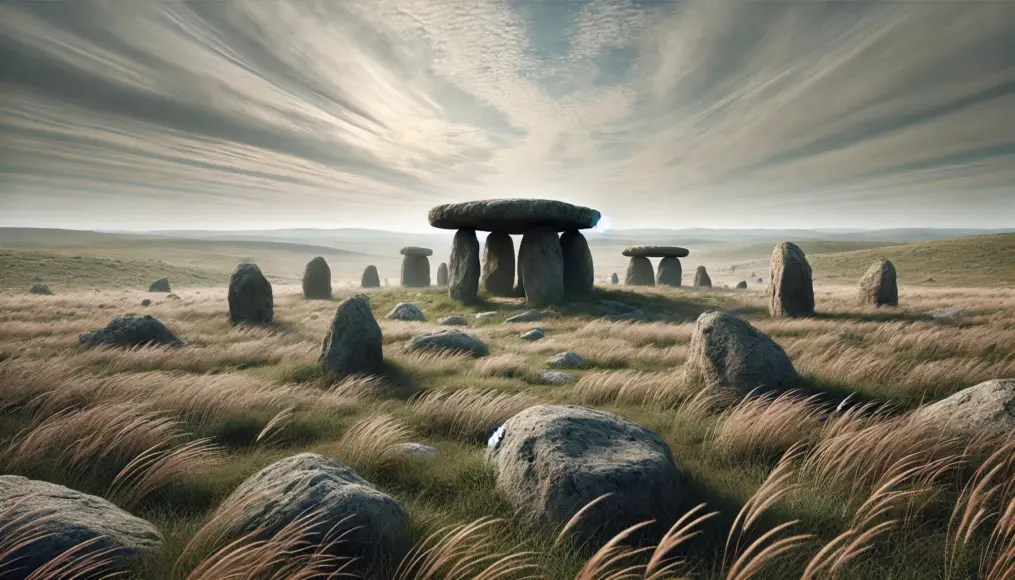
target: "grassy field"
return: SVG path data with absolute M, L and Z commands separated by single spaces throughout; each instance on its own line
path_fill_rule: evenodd
M 644 555 L 553 542 L 559 531 L 521 522 L 495 488 L 495 476 L 483 458 L 485 434 L 516 412 L 538 402 L 577 403 L 613 411 L 660 433 L 688 481 L 682 511 L 715 515 L 691 526 L 699 535 L 669 537 L 684 564 L 665 578 L 882 578 L 911 580 L 984 577 L 1004 550 L 1013 555 L 1010 532 L 988 546 L 997 517 L 992 513 L 1015 495 L 1011 441 L 965 441 L 934 433 L 906 419 L 906 411 L 987 379 L 1015 376 L 1015 289 L 901 288 L 899 309 L 879 310 L 855 306 L 853 287 L 818 286 L 816 317 L 793 320 L 768 319 L 763 292 L 599 289 L 597 296 L 636 305 L 652 315 L 649 323 L 614 322 L 595 317 L 593 302 L 561 307 L 538 323 L 504 324 L 503 319 L 524 309 L 518 300 L 494 300 L 463 308 L 438 290 L 382 289 L 371 293 L 372 309 L 382 325 L 388 376 L 332 383 L 319 370 L 317 354 L 338 301 L 306 301 L 295 286 L 275 285 L 276 321 L 267 327 L 233 326 L 227 320 L 226 291 L 219 287 L 178 289 L 179 301 L 157 297 L 149 308 L 139 304 L 149 293 L 120 287 L 36 296 L 19 292 L 0 294 L 0 471 L 53 481 L 105 497 L 162 528 L 167 547 L 136 572 L 140 578 L 214 578 L 198 566 L 211 549 L 190 544 L 221 500 L 246 477 L 276 460 L 307 450 L 338 458 L 406 506 L 417 542 L 447 525 L 497 518 L 459 537 L 443 532 L 443 567 L 432 578 L 481 578 L 480 569 L 508 553 L 529 568 L 499 578 L 647 578 Z M 698 392 L 680 376 L 694 320 L 701 312 L 716 308 L 736 311 L 783 345 L 812 392 L 777 398 Z M 469 316 L 470 330 L 491 346 L 486 358 L 408 354 L 403 343 L 435 325 L 382 319 L 401 300 L 418 304 L 431 322 L 450 313 Z M 180 349 L 84 350 L 76 336 L 127 312 L 152 313 L 187 343 Z M 533 380 L 550 355 L 573 350 L 589 364 L 569 386 L 543 386 Z M 853 392 L 878 412 L 829 415 L 836 403 Z M 437 447 L 437 460 L 400 455 L 395 445 L 412 441 Z M 166 459 L 135 473 L 129 462 L 150 448 Z M 259 547 L 260 563 L 284 556 L 292 546 L 282 542 Z M 548 336 L 534 344 L 517 339 L 519 332 L 539 326 Z M 125 469 L 145 484 L 126 490 L 114 482 Z M 256 577 L 256 566 L 243 559 L 230 570 L 238 577 Z M 628 576 L 612 576 L 603 567 L 611 563 L 614 571 L 633 566 Z M 475 321 L 471 313 L 496 310 L 494 318 Z M 991 481 L 975 470 L 999 466 Z M 141 278 L 111 279 L 135 289 Z

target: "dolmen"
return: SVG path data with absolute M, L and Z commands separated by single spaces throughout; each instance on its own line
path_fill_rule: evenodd
M 591 292 L 594 282 L 593 260 L 587 242 L 580 230 L 595 227 L 601 216 L 597 210 L 553 200 L 537 199 L 496 199 L 441 205 L 431 209 L 428 216 L 431 227 L 456 230 L 449 265 L 448 291 L 451 298 L 463 302 L 476 301 L 480 284 L 492 295 L 509 297 L 521 294 L 535 307 L 561 303 L 566 296 L 580 296 Z M 514 246 L 510 235 L 523 235 L 517 258 L 518 287 L 514 286 L 516 267 Z M 482 258 L 482 266 L 476 231 L 488 231 Z
M 635 246 L 626 248 L 622 251 L 622 255 L 631 258 L 626 273 L 625 284 L 635 286 L 650 286 L 654 285 L 680 287 L 682 283 L 682 268 L 679 258 L 689 256 L 689 249 L 673 246 Z M 662 258 L 658 267 L 658 273 L 653 273 L 653 267 L 649 259 L 653 257 Z
M 406 287 L 429 287 L 431 282 L 430 275 L 430 266 L 428 258 L 433 254 L 433 249 L 409 246 L 402 248 L 400 252 L 403 257 L 400 285 Z

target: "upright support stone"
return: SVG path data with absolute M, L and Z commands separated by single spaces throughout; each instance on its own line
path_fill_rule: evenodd
M 699 265 L 696 270 L 692 283 L 695 288 L 712 288 L 712 281 L 704 265 Z
M 430 287 L 430 266 L 427 256 L 413 255 L 404 255 L 401 270 L 401 285 L 407 287 Z
M 768 292 L 770 315 L 774 317 L 785 317 L 808 316 L 814 314 L 815 303 L 813 290 L 812 271 L 804 253 L 798 246 L 790 242 L 783 242 L 776 246 L 772 254 L 770 270 L 770 281 Z
M 636 286 L 654 286 L 654 273 L 652 265 L 648 258 L 641 256 L 632 256 L 626 272 L 625 285 Z
M 564 267 L 564 289 L 567 296 L 581 296 L 588 295 L 593 289 L 595 280 L 593 258 L 586 239 L 578 230 L 569 230 L 564 232 L 560 238 Z
M 560 303 L 564 296 L 564 261 L 559 237 L 554 229 L 536 229 L 524 234 L 519 251 L 519 261 L 518 265 L 520 277 L 524 282 L 525 297 L 529 303 L 535 306 L 543 306 Z
M 493 232 L 486 237 L 483 253 L 482 264 L 482 285 L 486 291 L 495 296 L 509 297 L 514 295 L 513 287 L 515 275 L 515 253 L 512 239 L 507 233 Z
M 368 265 L 364 271 L 361 280 L 361 286 L 364 288 L 373 288 L 380 287 L 379 275 L 377 269 L 374 265 Z
M 461 229 L 456 232 L 453 240 L 450 261 L 448 287 L 449 295 L 451 299 L 467 303 L 475 302 L 477 298 L 480 274 L 479 244 L 474 230 L 468 229 Z
M 437 270 L 437 286 L 444 287 L 448 286 L 449 274 L 448 267 L 446 263 L 441 263 Z
M 658 265 L 656 277 L 656 285 L 661 286 L 682 287 L 682 266 L 679 258 L 670 256 L 662 258 Z

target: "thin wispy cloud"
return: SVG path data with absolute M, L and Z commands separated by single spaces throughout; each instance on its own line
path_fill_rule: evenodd
M 617 1 L 273 0 L 165 2 L 80 1 L 0 3 L 0 48 L 3 58 L 0 104 L 0 213 L 7 224 L 145 228 L 178 227 L 362 226 L 424 228 L 426 208 L 442 202 L 505 196 L 554 197 L 597 207 L 618 227 L 784 226 L 1011 225 L 1015 217 L 1015 2 L 722 1 L 640 2 Z

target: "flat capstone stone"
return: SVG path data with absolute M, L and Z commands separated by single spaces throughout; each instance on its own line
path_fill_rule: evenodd
M 626 248 L 622 251 L 622 255 L 626 257 L 636 257 L 659 258 L 672 257 L 681 258 L 689 255 L 689 250 L 685 248 L 673 246 L 635 246 Z
M 557 231 L 578 230 L 596 227 L 602 215 L 596 210 L 559 201 L 542 199 L 493 199 L 436 206 L 430 210 L 428 215 L 430 226 L 442 229 L 469 229 L 519 235 L 531 230 L 545 228 Z
M 404 247 L 400 250 L 400 254 L 404 256 L 421 256 L 428 257 L 433 254 L 433 250 L 428 248 L 416 247 L 408 246 L 410 247 Z

